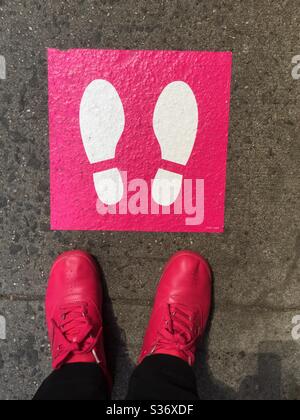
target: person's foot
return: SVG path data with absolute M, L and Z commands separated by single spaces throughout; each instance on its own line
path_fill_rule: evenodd
M 139 364 L 143 361 L 145 357 L 158 354 L 168 355 L 177 357 L 185 361 L 192 366 L 195 361 L 196 346 L 198 339 L 204 335 L 209 317 L 211 306 L 212 284 L 212 277 L 210 268 L 206 260 L 194 252 L 184 251 L 174 255 L 168 264 L 161 279 L 157 292 L 153 310 L 148 328 L 145 337 L 142 351 L 139 360 Z
M 69 251 L 58 257 L 53 266 L 50 275 L 46 298 L 46 316 L 53 361 L 53 368 L 58 369 L 66 364 L 77 363 L 98 363 L 110 383 L 110 377 L 107 368 L 104 348 L 103 337 L 102 305 L 103 297 L 100 273 L 92 256 L 82 251 Z

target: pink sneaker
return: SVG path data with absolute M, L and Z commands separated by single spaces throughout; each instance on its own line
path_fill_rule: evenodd
M 211 308 L 212 278 L 210 267 L 204 258 L 194 252 L 184 251 L 174 255 L 168 264 L 161 279 L 157 292 L 153 310 L 148 328 L 145 337 L 142 351 L 139 360 L 139 364 L 148 356 L 158 354 L 171 355 L 182 359 L 193 366 L 195 360 L 196 346 L 198 339 L 204 335 L 209 317 Z
M 66 364 L 79 363 L 96 363 L 100 366 L 111 385 L 111 379 L 107 367 L 103 339 L 103 329 L 102 310 L 103 296 L 100 273 L 92 256 L 82 251 L 69 251 L 58 257 L 53 266 L 50 275 L 46 298 L 46 315 L 54 369 L 58 369 Z

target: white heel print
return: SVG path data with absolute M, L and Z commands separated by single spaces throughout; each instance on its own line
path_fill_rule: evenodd
M 86 89 L 82 98 L 80 106 L 80 127 L 82 139 L 86 153 L 91 164 L 109 160 L 115 158 L 116 148 L 125 127 L 125 116 L 122 103 L 118 93 L 113 85 L 107 81 L 103 80 L 94 80 Z M 116 168 L 100 172 L 94 174 L 94 185 L 99 199 L 106 205 L 114 205 L 121 201 L 124 193 L 124 187 L 120 171 Z
M 185 166 L 189 160 L 195 143 L 198 127 L 199 118 L 197 101 L 193 92 L 189 85 L 184 82 L 178 81 L 170 84 L 164 89 L 159 98 L 155 108 L 153 121 L 154 131 L 161 148 L 162 154 L 162 159 L 167 161 Z M 154 201 L 158 204 L 164 206 L 170 206 L 176 201 L 182 188 L 183 176 L 177 173 L 159 169 L 154 180 L 152 188 L 152 196 Z

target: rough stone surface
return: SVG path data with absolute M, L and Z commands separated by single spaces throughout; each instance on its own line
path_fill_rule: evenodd
M 300 246 L 299 183 L 300 179 L 299 114 L 300 83 L 291 77 L 292 57 L 299 54 L 299 34 L 300 20 L 298 0 L 275 2 L 267 0 L 240 1 L 156 0 L 127 1 L 109 0 L 54 1 L 46 3 L 39 0 L 0 0 L 0 54 L 6 58 L 6 80 L 0 80 L 0 313 L 7 321 L 7 339 L 0 341 L 0 399 L 29 399 L 50 369 L 43 310 L 43 298 L 49 269 L 54 257 L 62 251 L 78 247 L 92 252 L 103 266 L 112 303 L 108 306 L 112 328 L 111 353 L 117 357 L 116 398 L 125 396 L 127 382 L 140 346 L 156 285 L 165 262 L 175 250 L 186 248 L 201 252 L 209 258 L 215 274 L 215 311 L 207 343 L 200 355 L 203 367 L 197 369 L 200 396 L 209 399 L 300 399 L 299 357 L 300 345 L 291 338 L 292 318 L 300 313 L 299 270 Z M 46 51 L 47 47 L 60 49 L 79 48 L 161 49 L 234 51 L 234 64 L 228 166 L 226 230 L 224 235 L 57 232 L 49 232 L 49 182 L 47 104 L 47 74 Z

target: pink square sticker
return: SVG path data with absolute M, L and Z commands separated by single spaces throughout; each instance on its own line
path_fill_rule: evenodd
M 227 52 L 128 51 L 110 50 L 79 50 L 61 51 L 49 49 L 48 54 L 51 199 L 51 229 L 57 230 L 147 231 L 166 232 L 223 232 L 225 203 L 227 150 L 229 121 L 232 54 Z

